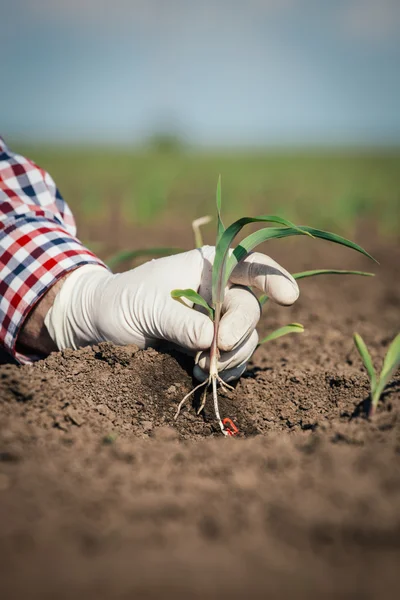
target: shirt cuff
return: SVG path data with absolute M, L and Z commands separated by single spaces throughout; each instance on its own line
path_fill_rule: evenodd
M 30 312 L 50 288 L 63 276 L 81 266 L 89 264 L 99 265 L 107 268 L 105 264 L 89 250 L 76 238 L 72 236 L 55 222 L 47 220 L 23 218 L 16 220 L 0 231 L 0 343 L 21 365 L 33 362 L 37 357 L 25 355 L 16 351 L 17 337 L 24 322 Z

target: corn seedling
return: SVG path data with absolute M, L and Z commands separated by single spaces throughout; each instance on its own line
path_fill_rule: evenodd
M 379 378 L 377 375 L 368 349 L 364 341 L 360 335 L 356 333 L 354 335 L 354 342 L 364 365 L 370 380 L 370 394 L 371 402 L 369 412 L 370 417 L 375 414 L 380 398 L 386 386 L 400 365 L 400 333 L 394 338 L 387 351 Z
M 130 262 L 138 258 L 154 256 L 161 257 L 184 252 L 184 250 L 179 248 L 161 247 L 153 247 L 153 248 L 130 250 L 124 250 L 117 253 L 108 258 L 106 262 L 108 267 L 112 270 L 116 269 L 120 265 L 129 261 Z M 196 248 L 200 248 L 203 244 L 203 240 L 200 228 L 212 221 L 212 216 L 204 216 L 193 221 L 192 226 Z
M 217 230 L 215 256 L 212 271 L 212 298 L 211 305 L 194 290 L 190 289 L 171 291 L 172 298 L 182 301 L 183 297 L 193 305 L 198 305 L 205 309 L 214 326 L 214 331 L 212 343 L 210 350 L 210 363 L 208 379 L 197 386 L 182 399 L 178 406 L 176 419 L 184 403 L 196 390 L 204 387 L 201 404 L 201 408 L 204 406 L 207 390 L 211 385 L 215 415 L 222 433 L 226 436 L 228 433 L 220 416 L 217 389 L 218 385 L 224 390 L 233 388 L 224 382 L 220 376 L 218 370 L 219 349 L 217 344 L 221 312 L 226 286 L 234 268 L 246 255 L 260 244 L 268 240 L 298 235 L 305 235 L 311 238 L 319 238 L 346 246 L 357 251 L 374 260 L 372 256 L 358 245 L 338 235 L 325 231 L 303 226 L 297 226 L 284 218 L 273 215 L 264 215 L 252 218 L 244 217 L 236 221 L 226 228 L 224 227 L 221 216 L 221 178 L 218 179 L 216 198 L 217 220 Z M 247 236 L 230 253 L 230 248 L 234 240 L 243 227 L 252 223 L 271 223 L 280 227 L 265 227 Z
M 157 247 L 152 248 L 133 250 L 126 250 L 119 252 L 107 259 L 106 263 L 108 267 L 112 270 L 118 267 L 119 265 L 128 261 L 132 261 L 138 258 L 153 256 L 158 256 L 158 257 L 171 255 L 172 254 L 177 254 L 185 251 L 179 248 Z

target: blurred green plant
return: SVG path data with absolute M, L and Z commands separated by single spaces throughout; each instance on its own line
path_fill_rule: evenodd
M 277 339 L 290 333 L 304 333 L 304 326 L 298 323 L 292 323 L 277 329 L 266 336 L 260 340 L 259 345 L 266 343 L 273 340 Z
M 147 149 L 153 152 L 165 154 L 173 154 L 181 152 L 185 150 L 186 145 L 183 139 L 179 134 L 171 132 L 165 132 L 161 131 L 155 133 L 149 137 L 145 145 Z
M 113 270 L 125 263 L 130 262 L 136 259 L 144 257 L 155 256 L 160 257 L 180 253 L 184 251 L 180 248 L 164 247 L 152 247 L 154 248 L 149 248 L 133 250 L 124 250 L 117 253 L 106 259 L 106 263 L 109 268 Z
M 400 150 L 308 151 L 204 151 L 160 152 L 153 149 L 79 148 L 20 147 L 19 152 L 28 156 L 51 173 L 63 195 L 79 218 L 78 227 L 85 229 L 85 223 L 106 224 L 116 196 L 111 192 L 117 189 L 123 203 L 123 219 L 127 228 L 138 223 L 169 219 L 173 222 L 183 218 L 190 221 L 200 214 L 213 214 L 212 192 L 218 171 L 224 173 L 224 192 L 230 201 L 225 211 L 226 217 L 233 220 L 239 213 L 245 200 L 248 214 L 259 214 L 267 200 L 272 213 L 281 215 L 294 222 L 313 222 L 314 226 L 352 235 L 360 219 L 364 219 L 383 235 L 397 234 L 400 227 L 399 193 L 400 185 Z
M 102 440 L 104 445 L 109 445 L 114 444 L 118 437 L 118 433 L 116 432 L 112 432 L 104 436 Z
M 369 411 L 370 418 L 375 414 L 380 398 L 390 380 L 400 365 L 400 332 L 393 340 L 389 347 L 385 357 L 380 375 L 378 377 L 374 368 L 371 356 L 363 339 L 358 333 L 354 333 L 354 342 L 369 377 L 370 381 L 370 395 L 371 401 Z
M 160 257 L 179 253 L 184 251 L 183 249 L 170 247 L 153 247 L 153 248 L 130 250 L 130 249 L 121 251 L 113 255 L 106 260 L 107 266 L 112 270 L 117 268 L 125 263 L 131 262 L 139 258 L 151 256 L 156 256 Z M 197 219 L 192 222 L 192 227 L 194 235 L 194 239 L 196 248 L 203 246 L 203 239 L 200 227 L 212 221 L 212 216 L 205 216 Z

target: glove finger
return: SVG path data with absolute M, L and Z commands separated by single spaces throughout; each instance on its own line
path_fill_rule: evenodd
M 297 299 L 299 295 L 299 289 L 296 282 L 289 272 L 282 267 L 270 257 L 260 253 L 256 252 L 250 254 L 244 259 L 237 264 L 230 278 L 231 282 L 239 285 L 255 287 L 259 290 L 268 295 L 271 299 L 279 304 L 288 306 L 294 303 Z
M 183 347 L 190 351 L 206 350 L 211 347 L 213 336 L 213 323 L 208 316 L 200 312 L 194 310 L 190 310 L 187 305 L 171 298 L 168 298 L 161 312 L 157 329 L 163 339 Z
M 225 370 L 220 372 L 221 379 L 227 383 L 234 381 L 240 378 L 245 371 L 247 366 L 247 362 L 234 368 Z M 193 375 L 198 381 L 203 382 L 207 380 L 210 375 L 204 371 L 197 365 L 195 365 L 193 371 Z
M 225 352 L 229 352 L 240 346 L 250 335 L 255 328 L 261 316 L 261 307 L 255 295 L 247 288 L 235 286 L 226 291 L 222 311 L 223 315 L 220 322 L 218 337 L 218 345 L 219 349 Z
M 218 362 L 218 370 L 223 371 L 226 369 L 232 369 L 248 361 L 252 355 L 258 343 L 258 335 L 255 329 L 253 330 L 249 337 L 242 342 L 235 350 L 228 352 L 221 352 Z M 201 352 L 196 361 L 198 365 L 204 372 L 208 372 L 210 364 L 210 352 Z

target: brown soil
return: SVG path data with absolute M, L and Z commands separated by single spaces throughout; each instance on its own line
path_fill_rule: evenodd
M 241 432 L 235 439 L 222 439 L 209 404 L 201 417 L 189 402 L 177 421 L 173 421 L 177 403 L 192 386 L 190 360 L 175 353 L 101 344 L 97 347 L 55 354 L 31 367 L 4 365 L 0 370 L 0 588 L 3 599 L 182 598 L 393 598 L 398 597 L 400 549 L 400 379 L 393 379 L 373 420 L 367 420 L 368 382 L 350 337 L 355 330 L 363 335 L 379 365 L 389 343 L 400 328 L 400 250 L 377 242 L 372 250 L 381 262 L 376 279 L 323 277 L 301 282 L 302 295 L 296 306 L 288 310 L 270 305 L 260 327 L 261 333 L 293 320 L 305 324 L 307 333 L 275 341 L 257 351 L 245 377 L 238 382 L 235 392 L 221 395 L 221 413 L 234 421 Z M 318 261 L 311 250 L 293 255 L 294 245 L 272 246 L 274 256 L 293 271 L 315 267 L 369 268 L 364 258 L 320 243 Z

